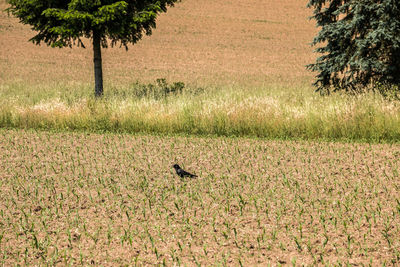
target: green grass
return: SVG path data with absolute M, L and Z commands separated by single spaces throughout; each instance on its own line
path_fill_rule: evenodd
M 123 87 L 114 86 L 106 89 L 104 98 L 100 100 L 93 99 L 91 85 L 79 84 L 51 84 L 44 86 L 31 87 L 16 83 L 0 87 L 0 127 L 13 128 L 27 128 L 53 130 L 72 130 L 96 132 L 109 132 L 204 135 L 257 137 L 279 139 L 338 140 L 383 142 L 395 142 L 400 140 L 400 103 L 388 100 L 379 95 L 371 93 L 355 96 L 339 94 L 323 97 L 314 92 L 312 88 L 301 84 L 297 86 L 271 85 L 245 89 L 232 87 L 218 88 L 198 88 L 188 85 L 180 93 L 164 95 L 162 86 L 151 85 L 153 92 L 144 95 L 142 90 L 147 90 L 151 87 L 137 83 Z

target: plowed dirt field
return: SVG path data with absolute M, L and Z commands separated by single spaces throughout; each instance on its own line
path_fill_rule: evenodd
M 30 265 L 47 263 L 51 264 L 140 265 L 163 264 L 168 265 L 240 265 L 247 266 L 273 264 L 321 264 L 394 265 L 400 264 L 400 180 L 399 145 L 377 145 L 266 141 L 251 139 L 206 139 L 200 138 L 56 133 L 0 130 L 0 265 L 10 266 L 17 263 Z M 179 163 L 186 169 L 199 175 L 197 179 L 181 180 L 172 170 L 173 163 Z

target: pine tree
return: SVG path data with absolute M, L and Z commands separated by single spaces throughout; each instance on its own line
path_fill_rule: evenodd
M 10 6 L 7 11 L 19 18 L 22 23 L 31 25 L 33 30 L 39 32 L 29 40 L 38 45 L 42 42 L 53 47 L 70 47 L 75 44 L 84 47 L 81 37 L 91 38 L 93 43 L 95 82 L 95 96 L 99 97 L 103 95 L 103 80 L 102 69 L 101 48 L 107 48 L 109 43 L 112 46 L 119 44 L 127 49 L 129 43 L 134 44 L 140 40 L 144 34 L 151 35 L 153 29 L 156 25 L 156 18 L 159 13 L 166 12 L 168 6 L 173 6 L 178 0 L 128 0 L 124 1 L 110 0 L 7 0 Z
M 311 70 L 317 72 L 315 85 L 320 92 L 327 92 L 339 90 L 354 91 L 367 88 L 372 88 L 378 84 L 389 86 L 398 86 L 400 82 L 400 0 L 310 0 L 308 6 L 314 9 L 313 18 L 321 29 L 313 41 L 313 45 L 322 44 L 315 51 L 322 54 L 315 63 L 307 66 Z

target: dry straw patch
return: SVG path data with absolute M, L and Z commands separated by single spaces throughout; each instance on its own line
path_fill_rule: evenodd
M 399 145 L 378 145 L 266 141 L 246 139 L 210 139 L 175 137 L 157 137 L 34 132 L 1 130 L 0 143 L 0 212 L 0 264 L 7 266 L 16 264 L 37 265 L 47 264 L 144 265 L 156 264 L 175 265 L 261 265 L 271 264 L 320 265 L 354 264 L 361 265 L 398 265 L 400 261 L 400 220 Z M 172 163 L 178 163 L 199 175 L 199 179 L 182 181 L 173 172 Z
M 326 98 L 311 94 L 297 94 L 294 89 L 265 91 L 260 89 L 251 91 L 225 88 L 220 90 L 210 90 L 198 95 L 186 94 L 158 99 L 150 97 L 141 98 L 116 96 L 111 95 L 102 100 L 95 100 L 89 96 L 38 99 L 39 103 L 27 104 L 17 98 L 10 100 L 2 99 L 3 104 L 0 110 L 0 125 L 7 127 L 53 129 L 74 129 L 94 131 L 114 131 L 134 133 L 139 132 L 170 133 L 186 133 L 206 135 L 252 136 L 275 138 L 287 138 L 378 141 L 398 141 L 400 136 L 400 106 L 398 102 L 394 102 L 373 94 L 366 94 L 359 96 L 336 95 Z

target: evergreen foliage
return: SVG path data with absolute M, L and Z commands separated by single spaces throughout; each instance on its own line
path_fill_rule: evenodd
M 7 0 L 10 6 L 7 11 L 20 19 L 22 23 L 31 25 L 33 30 L 38 33 L 29 40 L 37 44 L 43 42 L 53 47 L 70 47 L 75 44 L 84 47 L 81 37 L 93 38 L 95 69 L 96 93 L 97 97 L 103 94 L 102 82 L 101 55 L 100 49 L 108 47 L 108 39 L 112 47 L 119 43 L 127 49 L 129 43 L 134 44 L 140 40 L 144 34 L 151 35 L 152 29 L 156 27 L 156 18 L 159 13 L 166 12 L 168 6 L 173 6 L 178 0 L 129 0 L 123 1 L 110 0 Z
M 314 9 L 313 18 L 321 29 L 313 41 L 313 45 L 323 44 L 315 50 L 322 54 L 315 63 L 307 66 L 310 70 L 317 72 L 315 85 L 320 92 L 328 92 L 332 89 L 336 90 L 357 91 L 368 87 L 385 86 L 398 90 L 400 82 L 400 0 L 310 0 L 308 6 Z

